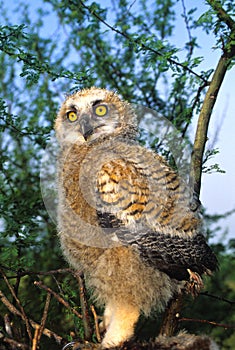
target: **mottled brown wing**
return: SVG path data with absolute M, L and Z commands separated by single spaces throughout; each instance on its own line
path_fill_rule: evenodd
M 212 271 L 217 267 L 217 259 L 207 244 L 205 238 L 197 230 L 199 220 L 189 208 L 188 199 L 176 173 L 174 173 L 160 157 L 154 158 L 146 152 L 146 161 L 139 162 L 135 159 L 116 159 L 103 165 L 98 176 L 97 183 L 99 198 L 97 206 L 97 215 L 101 226 L 105 229 L 115 231 L 117 238 L 122 244 L 131 246 L 139 252 L 144 261 L 166 273 L 171 277 L 180 280 L 188 279 L 187 268 L 200 274 Z M 145 170 L 151 158 L 151 164 L 147 171 Z M 152 164 L 156 158 L 156 166 Z M 151 167 L 151 179 L 149 171 Z

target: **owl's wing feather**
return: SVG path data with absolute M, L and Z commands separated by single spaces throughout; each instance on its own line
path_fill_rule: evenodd
M 97 212 L 98 218 L 102 228 L 115 230 L 116 235 L 122 244 L 130 246 L 139 253 L 144 262 L 151 266 L 156 268 L 165 273 L 172 278 L 179 280 L 188 280 L 189 276 L 188 269 L 189 269 L 201 275 L 205 273 L 209 274 L 213 271 L 217 269 L 218 263 L 217 259 L 215 255 L 208 245 L 204 236 L 199 233 L 191 237 L 183 237 L 175 235 L 167 234 L 165 228 L 164 232 L 148 231 L 147 227 L 142 227 L 142 231 L 132 231 L 124 226 L 122 222 L 110 213 L 105 213 Z
M 204 236 L 200 234 L 197 226 L 198 220 L 194 213 L 190 211 L 184 192 L 180 187 L 178 176 L 164 162 L 160 163 L 159 159 L 156 167 L 151 169 L 151 180 L 149 180 L 149 170 L 145 172 L 146 165 L 144 160 L 141 164 L 124 159 L 116 159 L 103 166 L 99 174 L 97 185 L 99 196 L 97 214 L 100 225 L 105 229 L 114 232 L 120 243 L 133 247 L 146 263 L 166 273 L 172 278 L 180 280 L 187 280 L 189 276 L 187 268 L 200 274 L 207 273 L 216 269 L 217 261 L 215 256 L 207 244 Z
M 152 266 L 157 268 L 167 274 L 172 278 L 180 280 L 186 280 L 189 278 L 188 269 L 198 273 L 200 276 L 204 273 L 209 273 L 217 268 L 217 260 L 214 254 L 206 242 L 205 237 L 201 234 L 197 234 L 191 238 L 187 237 L 173 236 L 155 232 L 148 232 L 142 235 L 139 235 L 136 241 L 129 242 L 129 244 L 136 248 L 139 252 L 144 261 Z

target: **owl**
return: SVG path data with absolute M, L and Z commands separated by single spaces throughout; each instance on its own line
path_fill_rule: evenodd
M 104 333 L 101 347 L 108 348 L 121 345 L 133 336 L 135 326 L 141 314 L 148 316 L 154 311 L 163 310 L 170 298 L 182 288 L 186 288 L 193 293 L 197 292 L 202 285 L 201 275 L 209 274 L 216 269 L 217 259 L 207 244 L 202 233 L 201 221 L 196 213 L 189 208 L 190 197 L 187 187 L 180 177 L 161 156 L 139 144 L 137 140 L 137 117 L 130 104 L 122 100 L 115 92 L 93 87 L 75 93 L 67 97 L 61 107 L 55 122 L 56 135 L 60 145 L 57 171 L 58 185 L 58 232 L 62 250 L 67 260 L 75 269 L 83 271 L 88 287 L 91 291 L 97 304 L 104 306 L 104 313 L 100 328 Z

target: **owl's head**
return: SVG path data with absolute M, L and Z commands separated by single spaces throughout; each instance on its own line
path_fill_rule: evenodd
M 57 117 L 55 124 L 55 128 L 57 136 L 60 141 L 76 142 L 83 143 L 92 141 L 98 138 L 113 137 L 118 136 L 133 139 L 136 135 L 136 117 L 131 105 L 126 102 L 121 100 L 116 93 L 102 89 L 93 87 L 89 89 L 85 89 L 68 96 L 62 105 Z

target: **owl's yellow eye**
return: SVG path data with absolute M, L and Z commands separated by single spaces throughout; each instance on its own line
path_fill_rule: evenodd
M 105 116 L 107 114 L 108 110 L 107 106 L 103 105 L 97 105 L 99 106 L 95 106 L 94 111 L 94 113 L 98 116 Z
M 75 122 L 78 118 L 77 114 L 75 114 L 77 113 L 73 111 L 69 111 L 68 113 L 67 111 L 67 117 L 70 122 Z

